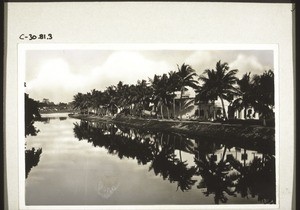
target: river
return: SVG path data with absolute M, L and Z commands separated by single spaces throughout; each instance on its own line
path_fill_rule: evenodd
M 166 133 L 155 133 L 144 130 L 138 130 L 118 125 L 83 121 L 71 118 L 65 113 L 57 114 L 42 114 L 43 120 L 33 124 L 39 131 L 36 136 L 26 136 L 26 149 L 34 152 L 29 153 L 31 158 L 26 158 L 26 168 L 25 201 L 27 205 L 133 205 L 216 204 L 259 204 L 276 202 L 275 179 L 275 156 L 232 146 L 219 144 L 203 139 L 191 139 L 178 134 Z

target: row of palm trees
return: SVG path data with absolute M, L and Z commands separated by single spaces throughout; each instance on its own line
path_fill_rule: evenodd
M 99 115 L 106 115 L 108 112 L 113 114 L 117 113 L 117 109 L 122 110 L 128 110 L 129 114 L 140 115 L 146 110 L 152 110 L 157 114 L 160 108 L 160 117 L 164 119 L 163 108 L 167 109 L 167 116 L 180 117 L 182 120 L 182 110 L 186 100 L 183 96 L 188 87 L 193 88 L 196 93 L 195 102 L 204 102 L 213 101 L 220 99 L 222 104 L 223 116 L 227 120 L 227 115 L 225 109 L 224 100 L 228 101 L 234 110 L 247 110 L 250 106 L 264 118 L 273 116 L 274 100 L 274 74 L 272 70 L 266 71 L 261 75 L 255 75 L 251 76 L 251 73 L 245 73 L 241 79 L 236 78 L 237 69 L 231 70 L 227 63 L 223 63 L 218 61 L 215 69 L 207 69 L 199 76 L 191 66 L 184 63 L 181 66 L 177 65 L 177 71 L 171 71 L 167 74 L 159 75 L 155 74 L 153 78 L 149 78 L 148 81 L 144 80 L 140 80 L 134 85 L 125 84 L 121 81 L 116 85 L 112 85 L 108 87 L 103 91 L 93 90 L 85 94 L 81 93 L 77 93 L 74 97 L 73 102 L 74 108 L 77 108 L 88 113 L 94 110 Z M 176 116 L 176 105 L 179 105 L 179 116 Z M 176 96 L 176 92 L 180 92 L 179 100 L 175 100 Z M 172 114 L 170 109 L 173 109 Z

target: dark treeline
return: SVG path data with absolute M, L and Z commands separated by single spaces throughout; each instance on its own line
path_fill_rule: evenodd
M 38 105 L 39 103 L 33 99 L 29 97 L 29 95 L 25 93 L 25 137 L 30 135 L 32 136 L 36 136 L 39 131 L 34 125 L 34 122 L 37 121 L 41 120 L 41 114 L 40 116 Z M 29 173 L 33 167 L 37 166 L 39 162 L 41 153 L 42 153 L 42 149 L 40 148 L 37 149 L 33 148 L 29 149 L 25 148 L 25 174 L 26 178 L 28 177 Z
M 29 135 L 35 136 L 38 132 L 38 131 L 34 126 L 34 122 L 41 119 L 41 116 L 39 112 L 38 105 L 38 101 L 36 101 L 33 99 L 29 97 L 29 95 L 25 93 L 25 137 Z
M 193 140 L 174 134 L 157 132 L 153 133 L 112 124 L 96 123 L 83 121 L 74 124 L 74 133 L 76 138 L 90 142 L 96 147 L 102 147 L 106 149 L 109 154 L 118 156 L 120 159 L 129 158 L 137 161 L 138 164 L 144 165 L 149 164 L 149 171 L 153 171 L 155 175 L 159 176 L 171 183 L 177 183 L 177 190 L 188 191 L 195 185 L 198 189 L 204 189 L 203 195 L 213 195 L 215 204 L 226 203 L 229 197 L 238 195 L 243 198 L 256 197 L 262 203 L 276 203 L 275 166 L 275 157 L 264 153 L 263 157 L 254 157 L 247 165 L 245 161 L 241 162 L 230 155 L 225 155 L 230 148 L 228 146 L 208 141 L 199 143 L 198 140 Z M 182 159 L 181 152 L 187 152 L 194 155 L 194 163 L 192 166 Z M 222 150 L 222 157 L 217 161 L 215 152 Z M 175 154 L 175 150 L 179 150 L 179 157 Z
M 215 69 L 207 69 L 199 76 L 191 66 L 184 64 L 178 67 L 177 71 L 171 71 L 167 74 L 159 75 L 155 75 L 147 80 L 140 80 L 135 84 L 124 84 L 121 80 L 118 84 L 107 87 L 104 91 L 95 90 L 85 93 L 77 93 L 73 99 L 73 105 L 75 109 L 79 109 L 82 113 L 91 114 L 91 113 L 103 116 L 109 114 L 113 115 L 120 112 L 127 114 L 138 116 L 147 115 L 152 115 L 152 111 L 157 116 L 164 118 L 163 109 L 167 109 L 167 118 L 182 118 L 182 111 L 187 101 L 184 94 L 188 87 L 194 88 L 196 95 L 193 102 L 213 102 L 219 99 L 222 104 L 223 118 L 228 119 L 225 109 L 224 100 L 228 101 L 232 110 L 245 110 L 251 106 L 256 114 L 258 112 L 261 119 L 267 119 L 274 118 L 274 74 L 272 70 L 266 71 L 260 75 L 251 75 L 251 73 L 244 74 L 240 80 L 236 76 L 238 70 L 231 70 L 227 63 L 222 63 L 220 60 L 216 65 Z M 174 112 L 179 105 L 179 112 Z

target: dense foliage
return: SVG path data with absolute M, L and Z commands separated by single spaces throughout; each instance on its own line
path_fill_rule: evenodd
M 34 126 L 34 122 L 35 120 L 39 120 L 41 118 L 38 107 L 38 102 L 33 99 L 29 97 L 29 95 L 25 93 L 25 136 L 30 135 L 36 135 L 38 131 Z

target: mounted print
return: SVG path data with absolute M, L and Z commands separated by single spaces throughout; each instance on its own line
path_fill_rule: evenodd
M 242 46 L 228 47 L 213 45 L 121 45 L 89 45 L 66 45 L 48 45 L 20 46 L 21 71 L 25 76 L 21 93 L 24 97 L 25 105 L 25 125 L 24 142 L 20 152 L 25 154 L 21 164 L 25 164 L 25 170 L 21 170 L 21 175 L 24 179 L 25 206 L 42 205 L 201 205 L 248 204 L 273 205 L 277 203 L 276 144 L 275 128 L 276 114 L 275 93 L 276 61 L 276 46 Z
M 8 2 L 6 18 L 5 91 L 4 142 L 6 210 L 123 210 L 182 209 L 186 210 L 207 209 L 279 209 L 292 209 L 294 192 L 294 148 L 295 136 L 293 42 L 293 4 L 190 2 L 78 2 L 18 3 Z

